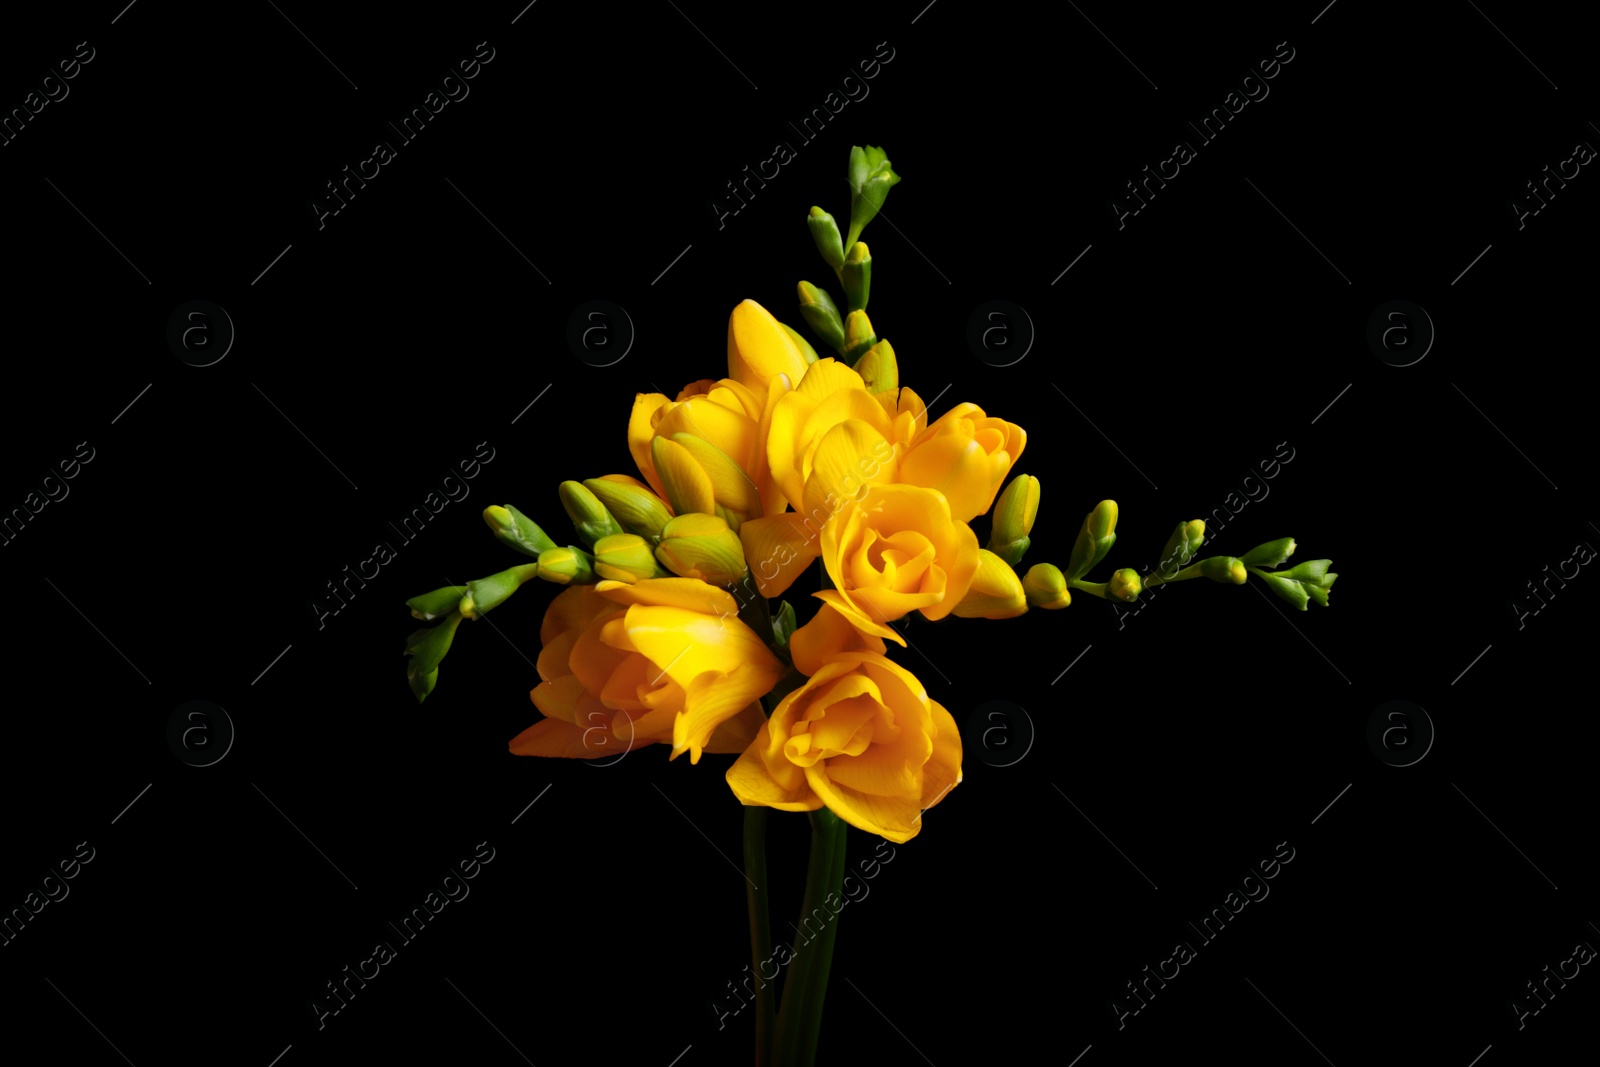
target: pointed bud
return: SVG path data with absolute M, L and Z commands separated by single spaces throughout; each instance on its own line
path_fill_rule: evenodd
M 1329 591 L 1339 575 L 1328 571 L 1331 560 L 1312 560 L 1302 562 L 1290 570 L 1268 573 L 1260 571 L 1256 572 L 1273 592 L 1300 610 L 1306 610 L 1308 599 L 1316 601 L 1320 606 L 1327 607 Z
M 583 485 L 591 491 L 626 530 L 654 541 L 659 539 L 661 529 L 672 516 L 666 504 L 649 489 L 636 480 L 623 475 L 611 475 L 600 478 L 584 480 Z
M 799 333 L 785 323 L 780 322 L 779 324 L 785 332 L 801 351 L 807 365 L 814 363 L 818 360 L 818 356 L 812 345 Z
M 871 267 L 872 263 L 870 252 L 866 244 L 858 241 L 851 248 L 849 253 L 845 259 L 841 274 L 841 278 L 847 298 L 847 310 L 852 311 L 866 309 L 870 290 Z
M 407 680 L 420 703 L 433 688 L 439 664 L 449 650 L 462 617 L 459 613 L 452 612 L 431 628 L 414 633 L 408 640 L 407 653 L 411 658 L 407 666 Z
M 406 603 L 413 617 L 422 621 L 430 621 L 443 616 L 456 609 L 461 597 L 467 591 L 465 586 L 446 586 L 410 599 Z
M 697 461 L 690 449 L 675 440 L 657 436 L 651 442 L 653 464 L 674 514 L 681 515 L 691 512 L 714 514 L 716 506 L 714 487 L 709 475 Z
M 1117 503 L 1112 500 L 1102 500 L 1085 519 L 1071 554 L 1067 574 L 1070 579 L 1080 579 L 1102 561 L 1109 552 L 1116 539 L 1115 530 L 1118 514 Z
M 436 686 L 439 669 L 435 669 L 423 675 L 408 671 L 407 677 L 408 683 L 413 694 L 419 704 L 423 702 Z
M 715 445 L 703 438 L 690 433 L 680 432 L 672 435 L 671 441 L 685 449 L 710 481 L 714 503 L 714 509 L 675 506 L 676 513 L 683 514 L 692 511 L 721 515 L 735 531 L 749 518 L 761 516 L 763 507 L 759 489 L 743 469 Z
M 699 579 L 713 585 L 726 586 L 736 583 L 745 575 L 747 568 L 740 538 L 722 518 L 712 514 L 687 513 L 678 515 L 667 524 L 655 553 L 657 560 L 674 573 L 682 577 Z
M 623 532 L 622 527 L 593 493 L 582 484 L 576 481 L 569 480 L 561 483 L 558 490 L 562 504 L 581 539 L 591 545 L 603 538 Z
M 1049 610 L 1064 608 L 1071 603 L 1070 592 L 1067 588 L 1065 575 L 1056 566 L 1042 562 L 1030 568 L 1023 580 L 1024 591 L 1030 605 Z
M 1040 500 L 1040 484 L 1037 478 L 1027 475 L 1019 475 L 1012 480 L 999 497 L 992 511 L 992 530 L 988 548 L 1014 566 L 1019 563 L 1030 544 L 1029 535 L 1034 524 Z
M 458 604 L 458 610 L 463 617 L 474 619 L 498 606 L 511 596 L 522 584 L 535 578 L 539 574 L 540 564 L 536 562 L 514 567 L 488 577 L 469 582 Z
M 1191 562 L 1204 541 L 1205 525 L 1201 519 L 1178 523 L 1165 546 L 1155 572 L 1164 580 L 1171 580 L 1180 570 Z
M 1028 605 L 1023 585 L 1010 564 L 994 553 L 987 550 L 980 550 L 978 568 L 968 592 L 952 611 L 957 617 L 999 619 L 1010 618 L 1022 615 L 1027 611 Z
M 538 563 L 538 577 L 559 585 L 580 584 L 592 584 L 599 580 L 593 570 L 593 558 L 587 552 L 572 546 L 551 549 L 541 553 Z
M 1297 547 L 1293 538 L 1286 537 L 1256 546 L 1239 559 L 1247 566 L 1262 567 L 1275 567 L 1282 563 L 1294 552 Z
M 1197 565 L 1205 577 L 1220 583 L 1244 584 L 1248 577 L 1248 573 L 1243 562 L 1234 557 L 1216 556 L 1200 561 Z
M 888 340 L 880 340 L 866 351 L 856 363 L 854 368 L 861 376 L 867 391 L 874 394 L 899 388 L 897 358 Z
M 849 313 L 845 320 L 844 328 L 845 334 L 845 345 L 842 356 L 845 361 L 853 366 L 858 359 L 877 342 L 877 338 L 865 311 L 857 310 Z
M 658 565 L 650 543 L 638 535 L 620 533 L 600 539 L 593 545 L 594 569 L 601 579 L 633 583 L 640 580 L 667 576 L 666 572 Z
M 1126 602 L 1136 601 L 1143 587 L 1139 573 L 1131 568 L 1122 568 L 1113 573 L 1111 580 L 1107 585 L 1107 595 Z
M 790 639 L 797 627 L 796 613 L 793 607 L 787 600 L 781 601 L 778 611 L 772 615 L 772 622 L 774 633 L 775 643 L 785 650 L 789 647 Z
M 889 189 L 901 179 L 894 173 L 884 149 L 868 146 L 864 148 L 853 147 L 850 155 L 849 180 L 853 191 L 849 232 L 844 241 L 844 246 L 853 246 L 863 229 L 878 213 L 888 194 Z
M 800 312 L 810 328 L 823 343 L 837 352 L 842 352 L 845 346 L 845 335 L 843 322 L 837 307 L 826 290 L 820 289 L 808 282 L 802 281 L 797 284 Z
M 502 543 L 526 555 L 537 557 L 542 551 L 556 546 L 554 541 L 549 538 L 539 526 L 512 506 L 488 506 L 483 513 L 484 521 Z
M 819 252 L 827 264 L 836 271 L 840 269 L 844 261 L 843 241 L 834 216 L 814 205 L 809 211 L 807 221 L 813 238 Z

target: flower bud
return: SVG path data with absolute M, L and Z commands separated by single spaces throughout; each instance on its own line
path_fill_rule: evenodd
M 858 241 L 851 248 L 844 261 L 841 276 L 847 299 L 847 307 L 849 311 L 864 310 L 867 305 L 870 288 L 871 266 L 872 262 L 870 252 L 866 244 Z
M 495 506 L 486 507 L 483 513 L 484 521 L 502 543 L 526 555 L 536 557 L 543 551 L 557 546 L 538 525 L 512 506 Z
M 1028 605 L 1024 589 L 1012 566 L 999 556 L 987 550 L 979 550 L 979 565 L 968 592 L 952 611 L 958 617 L 1000 619 L 1019 616 L 1027 611 Z
M 461 598 L 467 591 L 465 586 L 446 586 L 410 599 L 406 603 L 413 617 L 422 621 L 430 621 L 443 616 L 456 609 Z
M 1126 602 L 1136 601 L 1143 587 L 1139 573 L 1131 568 L 1123 568 L 1115 571 L 1107 585 L 1107 595 Z
M 1080 579 L 1102 561 L 1110 550 L 1116 539 L 1115 529 L 1119 508 L 1114 500 L 1102 500 L 1085 519 L 1071 554 L 1067 574 L 1070 579 Z
M 845 247 L 854 246 L 862 230 L 878 213 L 887 196 L 889 189 L 900 181 L 900 177 L 894 173 L 884 149 L 868 146 L 864 148 L 852 146 L 848 178 L 852 188 L 851 217 L 849 231 L 844 241 Z
M 1224 556 L 1216 556 L 1200 561 L 1198 565 L 1203 576 L 1220 583 L 1244 584 L 1248 577 L 1248 573 L 1242 561 L 1234 557 Z
M 599 581 L 592 568 L 593 557 L 577 547 L 568 546 L 554 548 L 541 553 L 538 563 L 538 577 L 559 585 L 580 584 L 592 584 Z
M 807 365 L 817 362 L 818 356 L 812 345 L 799 333 L 785 323 L 780 322 L 779 325 L 801 351 Z
M 578 481 L 567 480 L 561 483 L 558 490 L 563 506 L 582 540 L 591 545 L 603 538 L 623 532 L 621 526 L 594 494 Z
M 1262 567 L 1276 567 L 1293 554 L 1297 547 L 1294 539 L 1286 537 L 1256 546 L 1239 559 L 1247 566 Z
M 1289 570 L 1269 573 L 1256 572 L 1275 593 L 1300 610 L 1306 610 L 1308 599 L 1313 600 L 1323 607 L 1328 606 L 1329 591 L 1337 578 L 1338 574 L 1328 572 L 1331 560 L 1308 560 Z
M 731 585 L 743 578 L 747 568 L 740 538 L 720 516 L 701 513 L 686 513 L 673 518 L 663 530 L 661 541 L 655 552 L 657 560 L 675 574 L 682 577 L 699 579 L 713 585 L 724 586 Z
M 841 235 L 834 216 L 814 205 L 809 211 L 807 221 L 814 241 L 821 256 L 833 270 L 838 271 L 844 262 L 844 253 Z
M 894 351 L 888 340 L 881 340 L 869 348 L 856 363 L 854 368 L 862 378 L 867 391 L 875 394 L 898 388 L 898 366 Z
M 1071 601 L 1070 592 L 1067 587 L 1065 575 L 1056 566 L 1042 562 L 1030 568 L 1023 580 L 1023 588 L 1029 604 L 1035 607 L 1050 610 L 1067 607 Z
M 800 312 L 810 328 L 823 343 L 836 351 L 842 352 L 845 346 L 845 335 L 843 322 L 837 307 L 827 292 L 805 281 L 800 281 L 797 286 Z
M 1171 580 L 1180 570 L 1191 562 L 1204 540 L 1205 526 L 1202 519 L 1178 523 L 1162 552 L 1157 568 L 1157 575 L 1164 580 Z
M 878 341 L 865 311 L 857 310 L 849 313 L 844 322 L 844 347 L 842 356 L 845 361 L 853 366 L 860 357 Z
M 422 702 L 432 690 L 436 681 L 438 666 L 450 648 L 462 617 L 458 612 L 451 612 L 433 627 L 415 632 L 407 639 L 406 655 L 411 657 L 407 667 L 407 680 L 418 702 Z
M 1001 494 L 992 511 L 992 530 L 988 548 L 1014 566 L 1019 563 L 1030 544 L 1029 535 L 1034 524 L 1040 500 L 1040 483 L 1036 477 L 1020 475 L 1013 479 Z
M 650 543 L 636 534 L 619 533 L 597 540 L 593 545 L 594 569 L 601 579 L 620 581 L 631 584 L 639 580 L 666 576 L 657 562 Z
M 584 480 L 583 485 L 593 493 L 619 522 L 624 530 L 637 534 L 653 541 L 658 540 L 662 528 L 672 515 L 666 504 L 641 482 L 624 475 L 609 475 L 601 478 Z
M 473 619 L 503 603 L 524 583 L 531 580 L 539 574 L 540 566 L 537 562 L 511 568 L 486 578 L 469 582 L 458 603 L 458 609 L 463 617 Z

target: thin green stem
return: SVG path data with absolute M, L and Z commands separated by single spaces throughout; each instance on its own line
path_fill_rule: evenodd
M 806 1003 L 806 1014 L 802 1024 L 800 1057 L 796 1063 L 801 1067 L 813 1067 L 816 1058 L 833 953 L 842 913 L 834 915 L 812 946 L 815 954 L 814 967 L 809 976 L 811 987 Z M 836 829 L 832 832 L 830 864 L 827 879 L 828 893 L 838 899 L 844 872 L 848 824 L 836 819 Z
M 1108 596 L 1106 583 L 1092 583 L 1079 579 L 1069 579 L 1067 584 L 1070 588 L 1082 590 L 1103 599 Z
M 771 1062 L 773 1032 L 776 1020 L 774 985 L 763 977 L 762 966 L 772 960 L 772 943 L 769 912 L 765 887 L 768 881 L 765 844 L 768 808 L 764 806 L 746 806 L 743 841 L 745 874 L 748 881 L 747 900 L 755 987 L 756 1035 L 756 1067 L 767 1067 Z
M 837 897 L 842 885 L 844 840 L 847 825 L 825 807 L 810 814 L 812 832 L 806 884 L 793 949 L 793 956 L 778 1016 L 774 1044 L 775 1067 L 814 1067 L 816 1035 L 820 1032 L 820 1021 L 838 916 L 831 913 L 824 903 L 831 892 Z M 808 939 L 803 924 L 820 921 L 821 929 Z

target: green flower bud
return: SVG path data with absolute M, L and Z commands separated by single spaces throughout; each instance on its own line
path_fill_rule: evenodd
M 818 356 L 812 345 L 798 332 L 786 324 L 779 322 L 780 326 L 795 343 L 800 350 L 808 365 L 817 362 Z
M 955 616 L 969 618 L 1005 619 L 1019 616 L 1027 611 L 1028 603 L 1023 586 L 1010 564 L 996 554 L 986 550 L 979 550 L 979 565 L 968 592 L 952 611 Z
M 562 504 L 581 539 L 591 545 L 603 538 L 623 532 L 621 526 L 594 494 L 582 484 L 576 481 L 569 480 L 561 483 L 558 490 Z
M 1116 539 L 1115 529 L 1119 508 L 1114 500 L 1102 500 L 1085 519 L 1071 554 L 1067 575 L 1072 580 L 1080 579 L 1102 561 L 1109 552 Z
M 825 262 L 837 272 L 844 262 L 844 252 L 842 239 L 834 216 L 814 205 L 809 211 L 807 220 L 809 228 L 818 250 Z
M 1220 583 L 1243 584 L 1249 576 L 1244 564 L 1238 558 L 1226 556 L 1216 556 L 1203 560 L 1196 564 L 1203 576 Z
M 458 610 L 463 617 L 474 619 L 498 606 L 511 596 L 523 583 L 531 580 L 539 574 L 540 566 L 537 562 L 511 568 L 488 577 L 469 582 L 458 604 Z
M 862 376 L 867 392 L 876 393 L 899 388 L 898 367 L 894 351 L 888 340 L 881 340 L 869 348 L 856 363 L 854 369 Z
M 1070 605 L 1071 599 L 1064 574 L 1056 566 L 1046 563 L 1032 566 L 1022 580 L 1023 588 L 1029 604 L 1035 607 L 1050 610 L 1062 608 Z
M 600 539 L 593 545 L 594 569 L 600 578 L 631 584 L 639 580 L 666 576 L 666 572 L 658 565 L 650 543 L 636 534 L 620 533 Z
M 1339 575 L 1328 571 L 1331 560 L 1311 560 L 1303 562 L 1290 570 L 1269 573 L 1252 568 L 1275 593 L 1300 610 L 1306 610 L 1309 599 L 1324 607 L 1328 606 L 1329 591 Z
M 593 570 L 593 558 L 587 552 L 572 546 L 552 548 L 540 554 L 538 577 L 559 585 L 580 584 L 594 584 L 598 579 Z
M 1256 546 L 1240 558 L 1245 565 L 1251 567 L 1273 567 L 1280 564 L 1293 554 L 1297 547 L 1293 538 L 1286 537 Z
M 696 578 L 717 586 L 733 585 L 743 577 L 747 569 L 740 538 L 721 517 L 697 513 L 689 513 L 673 518 L 663 530 L 661 541 L 655 552 L 656 558 L 672 572 L 683 577 Z
M 845 343 L 842 356 L 845 361 L 853 366 L 858 359 L 877 342 L 872 325 L 865 312 L 861 310 L 850 311 L 844 322 Z
M 436 680 L 438 666 L 450 648 L 462 617 L 458 612 L 452 612 L 433 627 L 415 632 L 407 640 L 406 654 L 411 657 L 407 667 L 407 679 L 419 704 L 431 692 Z
M 425 700 L 435 687 L 438 675 L 438 670 L 436 667 L 433 671 L 423 674 L 408 672 L 407 679 L 412 692 L 419 704 Z
M 1029 535 L 1034 524 L 1040 500 L 1040 483 L 1036 477 L 1018 474 L 1001 493 L 992 511 L 992 532 L 987 548 L 1014 566 L 1019 563 L 1030 544 Z
M 1157 576 L 1164 581 L 1173 580 L 1177 573 L 1191 562 L 1204 541 L 1205 525 L 1202 519 L 1179 523 L 1163 549 L 1156 571 Z
M 774 633 L 775 643 L 787 650 L 792 635 L 797 628 L 797 622 L 795 610 L 789 602 L 785 600 L 780 602 L 778 611 L 772 615 L 772 622 Z
M 871 268 L 872 262 L 870 252 L 866 244 L 858 241 L 852 246 L 848 255 L 845 259 L 841 274 L 841 280 L 845 290 L 849 311 L 864 310 L 867 305 L 870 288 Z
M 1122 568 L 1113 573 L 1111 580 L 1107 585 L 1107 594 L 1125 602 L 1133 602 L 1137 599 L 1143 587 L 1139 573 L 1131 568 Z
M 800 312 L 810 328 L 822 343 L 840 353 L 845 347 L 845 335 L 843 322 L 837 307 L 826 290 L 820 289 L 808 282 L 802 281 L 797 284 Z
M 661 529 L 672 516 L 666 504 L 648 488 L 625 476 L 615 475 L 583 481 L 583 485 L 595 495 L 626 531 L 634 533 L 653 541 L 659 540 Z
M 536 557 L 543 551 L 557 546 L 538 525 L 512 506 L 489 506 L 482 512 L 486 523 L 502 543 L 526 555 Z
M 443 616 L 455 609 L 461 597 L 467 591 L 465 586 L 446 586 L 410 599 L 406 603 L 413 617 L 422 621 L 430 621 Z
M 851 206 L 851 219 L 849 231 L 843 245 L 849 247 L 855 244 L 862 230 L 878 213 L 888 194 L 889 189 L 900 181 L 900 177 L 894 173 L 885 152 L 880 147 L 852 147 L 850 158 L 849 179 L 853 192 Z

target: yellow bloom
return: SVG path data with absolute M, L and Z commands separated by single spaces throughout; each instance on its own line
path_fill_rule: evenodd
M 988 511 L 1012 467 L 1025 448 L 1026 432 L 1016 425 L 986 415 L 982 409 L 971 403 L 961 403 L 916 435 L 901 458 L 898 477 L 901 482 L 941 490 L 949 500 L 951 512 L 959 521 L 967 521 Z
M 887 442 L 892 423 L 883 403 L 866 390 L 862 377 L 854 370 L 830 357 L 815 362 L 796 388 L 775 400 L 765 444 L 771 475 L 785 498 L 799 510 L 806 510 L 807 487 L 814 468 L 818 447 L 828 431 L 850 420 L 862 422 L 885 442 L 874 457 L 882 464 L 893 461 L 894 452 Z
M 765 396 L 772 381 L 780 375 L 786 375 L 791 388 L 799 384 L 809 367 L 803 352 L 790 334 L 763 306 L 746 298 L 730 314 L 727 345 L 729 377 L 744 386 L 754 395 Z
M 695 764 L 703 752 L 740 752 L 764 718 L 758 699 L 772 688 L 784 670 L 759 637 L 737 618 L 737 603 L 727 592 L 691 578 L 658 578 L 627 584 L 614 581 L 568 588 L 552 602 L 541 628 L 542 649 L 537 664 L 542 683 L 531 691 L 532 700 L 545 717 L 509 742 L 514 754 L 578 758 L 606 758 L 639 743 L 670 743 L 673 759 L 687 751 Z
M 834 588 L 815 594 L 865 632 L 906 644 L 903 638 L 887 624 L 916 609 L 930 619 L 937 620 L 951 613 L 967 594 L 980 564 L 980 551 L 975 534 L 964 522 L 953 520 L 948 500 L 938 491 L 908 485 L 872 485 L 857 500 L 853 500 L 821 531 L 821 555 Z
M 848 824 L 900 844 L 920 832 L 923 810 L 933 807 L 961 778 L 962 745 L 956 724 L 947 709 L 929 698 L 922 684 L 908 671 L 876 652 L 839 652 L 820 666 L 807 683 L 784 698 L 727 774 L 728 783 L 742 804 L 808 812 L 825 806 Z
M 713 512 L 719 506 L 734 523 L 783 507 L 769 479 L 763 433 L 768 396 L 765 388 L 759 395 L 733 379 L 718 381 L 701 380 L 685 387 L 674 402 L 661 393 L 637 394 L 628 426 L 629 447 L 642 475 L 658 495 L 670 501 L 676 510 Z
M 808 676 L 815 674 L 828 659 L 840 652 L 863 651 L 884 654 L 886 646 L 880 637 L 860 631 L 842 614 L 827 604 L 823 604 L 813 619 L 793 632 L 790 637 L 789 648 L 794 666 L 801 673 Z

